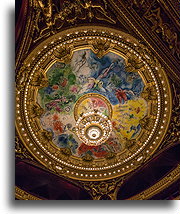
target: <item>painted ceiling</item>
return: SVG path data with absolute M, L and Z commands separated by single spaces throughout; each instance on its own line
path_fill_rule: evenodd
M 125 148 L 126 140 L 136 139 L 142 130 L 139 121 L 147 115 L 148 108 L 146 100 L 140 96 L 144 87 L 142 79 L 138 73 L 126 72 L 124 59 L 120 56 L 111 52 L 99 59 L 90 49 L 75 51 L 69 64 L 55 62 L 47 71 L 47 76 L 49 83 L 48 87 L 43 88 L 39 90 L 38 99 L 39 105 L 47 112 L 41 116 L 41 121 L 43 128 L 52 132 L 53 134 L 53 143 L 61 148 L 69 148 L 71 153 L 76 156 L 79 157 L 89 154 L 96 158 L 104 157 L 110 152 L 116 153 L 121 151 Z M 77 136 L 79 129 L 76 135 L 76 122 L 80 117 L 89 113 L 89 112 L 93 112 L 92 117 L 95 115 L 94 110 L 108 117 L 111 125 L 107 124 L 104 125 L 107 129 L 105 141 L 101 146 L 101 138 L 92 129 L 92 134 L 95 133 L 94 141 L 88 146 L 87 139 L 84 143 Z M 87 125 L 89 119 L 93 125 L 84 127 L 86 133 L 87 127 L 93 127 L 101 132 L 103 132 L 101 127 L 105 120 L 100 123 L 98 123 L 101 117 L 93 118 L 87 117 Z M 109 136 L 107 136 L 110 128 L 109 126 L 113 126 Z M 95 146 L 99 137 L 99 146 Z
M 42 1 L 30 0 L 26 2 L 22 1 L 21 9 L 25 27 L 33 29 L 30 35 L 28 31 L 17 31 L 16 86 L 16 127 L 17 189 L 17 196 L 22 199 L 21 183 L 28 190 L 28 186 L 22 182 L 21 173 L 28 167 L 30 173 L 41 174 L 47 179 L 55 175 L 63 183 L 74 185 L 74 193 L 79 190 L 87 200 L 90 196 L 95 200 L 109 200 L 122 199 L 119 192 L 124 187 L 127 192 L 126 185 L 132 186 L 131 180 L 141 179 L 138 175 L 148 174 L 148 167 L 154 170 L 154 174 L 156 178 L 156 170 L 153 162 L 157 159 L 166 165 L 165 157 L 174 152 L 172 142 L 177 146 L 178 138 L 178 121 L 179 91 L 176 84 L 178 76 L 175 70 L 178 51 L 171 53 L 173 65 L 168 61 L 159 48 L 152 42 L 157 42 L 156 37 L 151 43 L 142 26 L 135 31 L 129 25 L 128 20 L 124 21 L 115 16 L 108 7 L 105 1 L 93 3 L 89 1 L 80 4 L 76 1 L 70 3 L 67 11 L 67 2 L 48 1 L 47 5 Z M 161 188 L 168 186 L 165 175 L 168 171 L 173 176 L 176 183 L 178 174 L 177 165 L 177 158 L 174 158 L 171 170 L 161 169 L 163 176 L 157 176 L 157 180 L 162 179 Z M 146 11 L 144 17 L 148 24 L 154 23 L 153 17 L 159 17 L 157 4 L 146 4 L 150 9 Z M 153 189 L 137 187 L 137 191 L 126 197 L 140 199 L 138 193 L 142 191 L 152 192 L 152 198 L 155 194 Z M 174 39 L 169 45 L 168 34 L 161 39 L 164 50 L 171 45 L 177 46 Z M 156 31 L 159 37 L 159 31 L 165 34 L 165 28 L 160 25 L 151 27 L 152 34 Z M 139 3 L 132 1 L 131 6 L 134 10 L 141 6 L 141 12 L 145 10 L 143 2 Z M 122 7 L 117 13 L 123 12 L 125 5 L 122 0 Z M 22 23 L 18 19 L 17 24 L 20 30 Z M 117 5 L 114 0 L 108 2 L 113 5 Z M 64 198 L 69 197 L 69 191 Z M 32 167 L 38 167 L 37 171 Z M 35 197 L 30 194 L 30 198 Z M 124 16 L 128 15 L 124 12 Z

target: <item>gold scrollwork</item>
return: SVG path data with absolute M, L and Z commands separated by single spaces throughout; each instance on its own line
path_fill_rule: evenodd
M 35 86 L 39 88 L 47 87 L 48 85 L 48 81 L 45 75 L 41 72 L 42 73 L 35 74 L 33 78 L 30 83 L 32 86 Z
M 172 115 L 171 120 L 168 131 L 167 132 L 164 139 L 162 144 L 159 149 L 161 149 L 169 145 L 173 145 L 175 143 L 179 143 L 180 141 L 180 94 L 176 94 L 176 92 L 173 100 L 174 102 L 174 108 L 172 110 Z M 175 87 L 174 90 L 176 90 Z
M 149 100 L 156 100 L 157 98 L 157 93 L 155 89 L 156 88 L 152 86 L 150 87 L 145 87 L 144 91 L 142 92 L 141 96 L 148 101 Z
M 41 137 L 42 135 L 43 140 L 47 141 L 51 141 L 52 139 L 52 133 L 46 130 L 43 130 L 41 133 Z
M 87 154 L 85 154 L 82 158 L 82 160 L 86 162 L 90 162 L 94 160 L 95 159 L 91 156 L 93 155 Z
M 90 42 L 88 43 L 92 45 L 94 50 L 95 50 L 96 55 L 100 58 L 102 57 L 108 52 L 109 48 L 111 48 L 113 46 L 110 41 L 105 41 L 101 39 L 97 39 L 97 40 L 88 41 Z
M 33 118 L 42 116 L 42 115 L 45 111 L 44 110 L 39 104 L 35 103 L 36 104 L 30 105 L 29 109 L 31 117 Z
M 130 54 L 130 55 L 127 60 L 126 71 L 129 72 L 136 72 L 144 66 L 143 61 L 137 56 L 133 54 Z
M 72 153 L 70 149 L 71 148 L 61 148 L 62 155 L 63 154 L 67 156 L 73 155 L 72 154 Z
M 86 190 L 90 193 L 94 201 L 95 200 L 100 200 L 102 196 L 107 196 L 112 200 L 116 200 L 116 195 L 119 188 L 123 183 L 124 181 L 124 177 L 119 177 L 121 178 L 111 180 L 107 182 L 101 181 L 103 182 L 81 182 L 81 183 Z
M 180 44 L 178 42 L 178 37 L 177 33 L 170 25 L 170 24 L 164 22 L 164 21 L 161 15 L 161 9 L 159 6 L 158 8 L 149 10 L 145 15 L 144 17 L 152 23 L 152 25 L 151 29 L 157 33 L 162 33 L 162 39 L 168 43 L 169 47 L 172 51 L 173 55 L 176 52 L 178 56 L 179 57 L 180 57 L 180 53 L 179 48 Z
M 72 47 L 63 46 L 60 48 L 55 50 L 53 54 L 54 57 L 52 58 L 54 58 L 61 62 L 68 63 L 69 63 L 72 56 L 72 52 L 71 49 Z
M 131 149 L 136 143 L 136 140 L 130 140 L 126 138 L 125 141 L 126 139 L 126 147 L 127 149 Z
M 110 153 L 109 151 L 105 157 L 107 160 L 113 159 L 116 155 L 116 153 L 110 151 Z
M 94 18 L 98 20 L 102 20 L 108 22 L 115 25 L 116 21 L 112 18 L 111 19 L 111 15 L 107 13 L 106 8 L 107 10 L 107 4 L 106 0 L 98 1 L 100 2 L 90 0 L 86 0 L 82 1 L 78 0 L 72 1 L 74 2 L 64 1 L 63 4 L 62 8 L 60 11 L 58 8 L 53 2 L 52 0 L 48 0 L 46 4 L 41 0 L 34 0 L 34 8 L 36 12 L 36 15 L 34 21 L 34 28 L 36 32 L 36 39 L 33 41 L 35 42 L 40 39 L 51 34 L 55 34 L 57 30 L 58 30 L 63 26 L 65 22 L 72 24 L 76 23 L 78 19 L 81 20 L 87 20 L 91 22 Z M 41 26 L 41 22 L 44 23 L 45 27 L 39 27 Z
M 44 200 L 31 194 L 23 190 L 16 186 L 15 189 L 15 197 L 20 200 Z
M 22 143 L 21 141 L 20 143 L 20 140 L 18 136 L 16 136 L 15 139 L 15 156 L 21 159 L 28 159 L 33 160 L 33 159 L 32 157 Z
M 154 121 L 155 120 L 147 116 L 145 116 L 142 120 L 141 118 L 139 122 L 141 126 L 141 127 L 146 130 L 149 130 L 153 127 Z
M 21 68 L 17 73 L 16 80 L 16 86 L 17 90 L 22 91 L 22 90 L 24 87 L 27 81 L 29 73 L 29 69 L 28 68 L 24 63 Z

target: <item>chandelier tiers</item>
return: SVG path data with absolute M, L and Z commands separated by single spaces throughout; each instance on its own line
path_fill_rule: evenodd
M 112 125 L 110 119 L 106 116 L 99 112 L 95 110 L 94 112 L 90 112 L 82 114 L 81 118 L 80 116 L 76 124 L 76 131 L 77 135 L 82 142 L 90 146 L 96 146 L 100 145 L 109 139 L 110 135 L 112 131 Z

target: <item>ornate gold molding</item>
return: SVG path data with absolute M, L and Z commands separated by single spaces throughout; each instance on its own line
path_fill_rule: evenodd
M 172 85 L 173 93 L 173 105 L 172 110 L 171 119 L 168 130 L 163 140 L 163 142 L 158 149 L 159 151 L 163 151 L 162 150 L 172 146 L 176 144 L 180 143 L 180 101 L 179 86 L 178 86 L 173 83 Z
M 114 0 L 109 0 L 117 15 L 117 20 L 121 21 L 123 18 L 128 26 L 128 28 L 133 29 L 135 34 L 139 36 L 149 47 L 156 54 L 158 58 L 168 70 L 170 78 L 177 82 L 179 81 L 179 74 L 178 76 L 179 70 L 178 71 L 179 63 L 178 56 L 179 54 L 179 43 L 176 39 L 177 30 L 170 29 L 172 26 L 172 24 L 166 22 L 163 17 L 163 23 L 167 26 L 165 30 L 167 34 L 162 38 L 161 33 L 157 33 L 151 30 L 152 23 L 149 26 L 147 18 L 145 19 L 144 15 L 153 8 L 153 4 L 157 4 L 159 8 L 160 1 L 148 1 L 150 0 L 142 1 L 130 0 L 126 1 Z M 167 18 L 168 21 L 170 19 L 164 11 L 164 14 Z M 169 49 L 169 45 L 170 43 L 173 43 L 173 49 L 171 45 Z M 169 38 L 170 33 L 172 36 Z M 173 28 L 176 28 L 175 24 Z M 156 23 L 156 21 L 153 22 Z M 168 42 L 165 41 L 168 40 Z M 161 31 L 162 33 L 162 28 Z M 172 41 L 169 40 L 174 40 Z
M 178 35 L 176 31 L 167 23 L 163 21 L 162 16 L 161 9 L 159 6 L 158 8 L 153 10 L 153 9 L 147 12 L 149 13 L 145 14 L 145 18 L 150 21 L 152 26 L 151 27 L 152 31 L 154 31 L 159 34 L 160 32 L 162 35 L 162 40 L 163 40 L 168 43 L 169 48 L 172 52 L 173 56 L 176 52 L 178 58 L 180 58 L 180 53 L 178 39 Z
M 42 199 L 37 197 L 23 190 L 16 186 L 15 189 L 15 198 L 19 199 L 20 200 L 44 200 Z
M 87 20 L 91 23 L 93 19 L 109 22 L 107 23 L 115 24 L 116 22 L 110 15 L 107 11 L 107 9 L 108 5 L 106 0 L 96 1 L 87 0 L 83 1 L 76 0 L 72 1 L 74 2 L 64 1 L 61 9 L 59 11 L 58 6 L 54 4 L 52 0 L 48 0 L 46 5 L 42 0 L 36 0 L 38 1 L 33 0 L 34 5 L 33 5 L 36 15 L 34 21 L 35 40 L 33 41 L 35 42 L 39 40 L 44 37 L 57 33 L 58 29 L 59 31 L 65 23 L 72 24 L 70 25 L 77 23 L 78 20 Z M 44 23 L 45 27 L 41 28 L 41 23 Z
M 18 135 L 16 135 L 15 138 L 15 156 L 18 158 L 22 159 L 26 159 L 33 160 L 33 158 L 26 148 L 21 141 Z
M 109 197 L 111 201 L 112 200 L 116 200 L 117 194 L 119 187 L 123 184 L 125 177 L 119 177 L 121 178 L 114 179 L 104 182 L 105 181 L 97 182 L 81 182 L 81 184 L 84 188 L 85 189 L 89 192 L 93 199 L 94 200 L 101 200 L 102 197 L 105 196 Z
M 178 166 L 162 179 L 149 188 L 142 192 L 126 200 L 147 200 L 151 198 L 153 196 L 157 194 L 163 190 L 168 187 L 172 184 L 179 179 L 180 179 L 180 165 L 178 165 Z

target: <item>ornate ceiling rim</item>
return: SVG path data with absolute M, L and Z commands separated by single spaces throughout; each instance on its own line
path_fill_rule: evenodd
M 128 37 L 135 43 L 139 43 L 138 39 L 137 39 L 129 34 L 127 33 L 112 27 L 108 27 L 95 25 L 94 24 L 92 25 L 86 25 L 75 27 L 71 27 L 71 28 L 60 31 L 55 34 L 48 37 L 49 38 L 44 38 L 42 42 L 39 44 L 32 50 L 31 51 L 28 55 L 24 61 L 24 64 L 27 63 L 25 62 L 30 60 L 28 59 L 33 57 L 33 52 L 39 52 L 39 45 L 42 49 L 42 47 L 46 46 L 47 42 L 48 43 L 54 44 L 50 42 L 52 42 L 52 40 L 56 40 L 59 39 L 60 36 L 65 36 L 69 34 L 73 34 L 71 33 L 77 31 L 84 31 L 88 30 L 93 32 L 95 29 L 97 32 L 100 27 L 103 32 L 102 28 L 104 31 L 108 32 L 112 35 L 113 35 L 112 32 L 113 30 L 114 34 L 117 34 L 118 36 L 119 31 L 125 37 L 129 36 Z
M 120 31 L 118 30 L 114 30 L 114 28 L 112 33 L 112 29 L 103 27 L 103 31 L 98 28 L 100 28 L 99 25 L 97 30 L 96 31 L 94 26 L 92 29 L 92 26 L 88 26 L 86 30 L 84 31 L 84 29 L 84 27 L 79 27 L 66 30 L 62 32 L 57 33 L 56 35 L 52 36 L 44 41 L 31 52 L 25 61 L 23 66 L 26 68 L 22 68 L 22 72 L 23 71 L 27 69 L 29 70 L 30 65 L 28 63 L 29 60 L 30 62 L 33 57 L 35 61 L 36 56 L 39 59 L 37 59 L 39 62 L 40 59 L 38 55 L 41 55 L 39 49 L 45 50 L 45 51 L 47 54 L 48 55 L 55 42 L 54 41 L 54 40 L 59 39 L 59 36 L 62 35 L 67 35 L 70 37 L 69 40 L 71 40 L 71 34 L 72 32 L 77 31 L 83 31 L 85 32 L 83 33 L 87 33 L 88 30 L 93 32 L 95 30 L 96 33 L 98 33 L 98 31 L 101 31 L 102 34 L 102 35 L 106 33 L 112 35 L 109 37 L 113 37 L 110 39 L 113 40 L 115 34 L 119 35 Z M 136 39 L 135 39 L 127 33 L 122 32 L 121 31 L 122 35 L 120 38 L 120 39 L 124 36 L 129 38 L 126 42 L 129 42 L 129 39 L 135 44 L 134 47 L 138 46 L 137 45 L 136 43 L 138 43 Z M 166 108 L 169 112 L 172 106 L 172 101 L 167 103 L 170 105 L 170 109 L 167 109 L 167 106 Z M 163 138 L 167 130 L 168 126 L 166 126 L 166 128 L 164 132 L 164 134 L 161 138 L 161 141 L 162 141 Z M 24 91 L 19 91 L 20 97 L 23 96 L 24 92 Z M 168 84 L 168 93 L 170 97 L 171 95 L 170 91 L 170 87 Z M 99 180 L 103 180 L 108 179 L 110 178 L 99 178 Z M 31 67 L 32 71 L 37 63 L 34 64 L 32 63 L 33 68 L 32 69 Z M 50 46 L 48 49 L 46 44 L 49 42 Z M 169 116 L 167 124 L 169 124 L 170 118 L 170 116 Z M 21 137 L 21 134 L 18 128 L 18 132 Z M 118 174 L 113 177 L 115 177 L 119 176 L 119 172 Z M 70 175 L 67 177 L 71 177 L 74 178 L 74 177 Z M 29 149 L 28 147 L 27 149 L 33 154 Z M 43 165 L 44 163 L 42 162 L 38 159 Z M 120 175 L 127 173 L 125 172 Z M 25 90 L 25 95 L 27 93 Z M 169 99 L 171 100 L 171 97 L 167 99 Z M 103 34 L 102 32 L 104 31 L 105 32 Z M 98 178 L 94 179 L 97 180 L 98 180 Z M 74 33 L 77 34 L 78 36 L 78 33 Z M 162 69 L 161 67 L 158 68 Z M 83 36 L 86 37 L 86 35 Z M 166 75 L 165 78 L 167 78 Z M 61 169 L 61 167 L 58 168 Z M 78 179 L 80 179 L 79 176 Z M 64 44 L 65 45 L 68 43 Z M 156 66 L 155 69 L 156 71 Z M 167 79 L 166 80 L 168 83 Z M 23 142 L 23 137 L 22 140 Z M 90 170 L 92 169 L 91 167 Z M 87 178 L 90 179 L 92 178 Z M 158 145 L 161 143 L 160 141 L 160 143 Z

